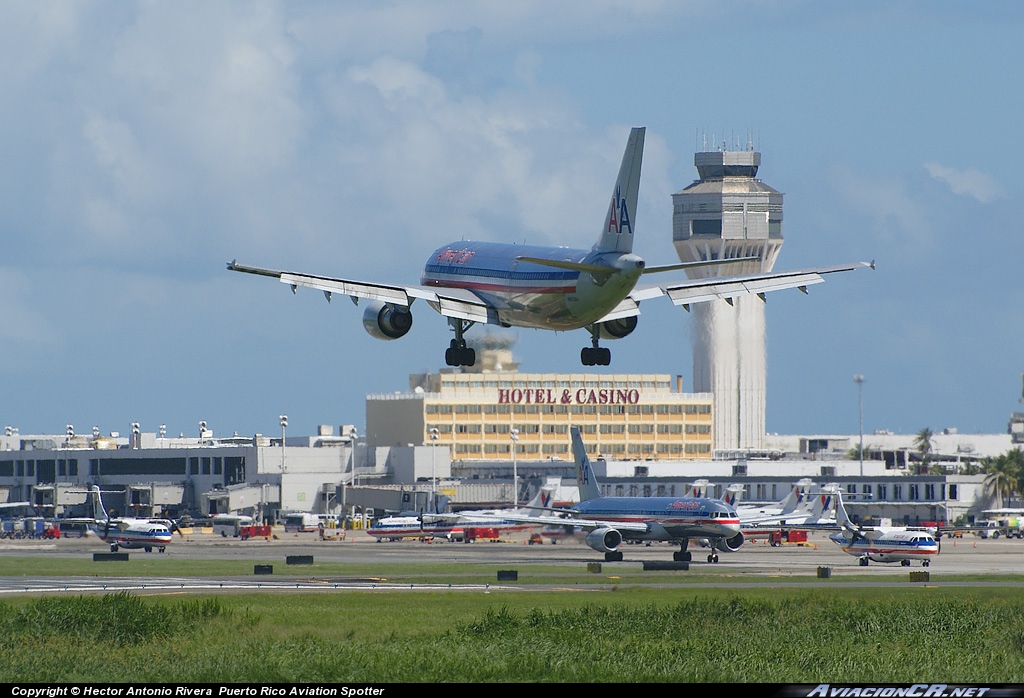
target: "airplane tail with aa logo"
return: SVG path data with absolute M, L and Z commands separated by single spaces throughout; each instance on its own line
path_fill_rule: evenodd
M 579 497 L 581 502 L 601 498 L 599 487 L 583 442 L 578 427 L 571 427 L 572 449 L 577 470 L 577 475 L 579 486 Z
M 602 230 L 598 240 L 592 249 L 596 252 L 608 252 L 631 253 L 632 248 L 645 134 L 645 127 L 639 127 L 631 130 Z

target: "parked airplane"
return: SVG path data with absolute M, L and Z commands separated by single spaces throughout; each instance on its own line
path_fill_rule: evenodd
M 590 250 L 486 242 L 454 241 L 435 250 L 426 261 L 419 285 L 389 285 L 247 266 L 231 261 L 228 270 L 276 278 L 295 290 L 300 286 L 321 290 L 329 302 L 335 292 L 347 295 L 355 302 L 368 299 L 362 322 L 369 335 L 382 340 L 395 340 L 407 334 L 412 325 L 411 305 L 419 298 L 447 319 L 455 335 L 445 355 L 448 366 L 473 366 L 476 361 L 475 350 L 467 345 L 464 333 L 476 323 L 562 331 L 586 328 L 591 335 L 591 346 L 581 349 L 583 365 L 610 365 L 610 350 L 599 346 L 599 341 L 624 338 L 636 328 L 640 302 L 667 294 L 674 303 L 689 310 L 689 304 L 719 299 L 729 300 L 744 294 L 756 293 L 763 299 L 766 291 L 805 287 L 825 281 L 821 275 L 874 265 L 859 263 L 790 271 L 691 279 L 668 284 L 637 285 L 641 275 L 700 266 L 718 266 L 741 260 L 720 258 L 717 251 L 708 249 L 707 260 L 648 267 L 642 258 L 632 253 L 645 129 L 632 128 L 598 240 Z
M 177 529 L 171 521 L 129 517 L 111 518 L 103 503 L 100 488 L 94 485 L 88 490 L 93 507 L 93 530 L 103 541 L 109 544 L 111 552 L 117 552 L 119 548 L 130 549 L 141 549 L 148 553 L 155 548 L 161 553 L 165 552 L 166 547 L 172 540 L 172 527 Z
M 528 524 L 506 520 L 502 517 L 507 514 L 528 514 L 544 510 L 550 505 L 553 489 L 542 487 L 530 502 L 520 508 L 506 510 L 498 509 L 466 511 L 448 514 L 439 513 L 403 514 L 382 518 L 366 530 L 368 534 L 377 538 L 378 542 L 384 539 L 397 540 L 404 538 L 429 538 L 442 537 L 450 539 L 461 539 L 467 542 L 473 538 L 476 531 L 510 531 L 528 528 Z
M 842 497 L 840 493 L 837 497 L 837 522 L 843 528 L 830 536 L 844 551 L 857 557 L 861 566 L 867 566 L 870 560 L 886 563 L 898 562 L 903 566 L 909 566 L 912 560 L 921 560 L 922 566 L 929 567 L 931 558 L 940 553 L 940 545 L 929 530 L 904 527 L 871 527 L 857 526 L 850 521 L 842 501 Z
M 836 514 L 839 498 L 839 489 L 835 486 L 828 486 L 816 491 L 810 491 L 811 482 L 808 478 L 798 482 L 787 496 L 774 507 L 737 506 L 736 510 L 741 522 L 741 528 L 746 532 L 760 529 L 803 528 L 817 528 L 837 525 Z
M 624 541 L 669 541 L 679 543 L 681 549 L 672 555 L 675 561 L 691 561 L 691 553 L 687 549 L 690 541 L 708 540 L 714 549 L 707 557 L 709 563 L 718 561 L 717 551 L 736 551 L 744 542 L 739 520 L 733 508 L 721 500 L 703 497 L 602 497 L 578 427 L 570 428 L 579 484 L 580 501 L 564 513 L 564 518 L 549 516 L 521 517 L 506 515 L 509 519 L 538 524 L 577 528 L 587 531 L 585 542 L 590 548 L 604 553 L 606 561 L 621 561 L 623 557 L 620 548 Z

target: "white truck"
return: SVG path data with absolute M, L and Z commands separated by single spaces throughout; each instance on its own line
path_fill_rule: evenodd
M 1006 518 L 984 520 L 978 523 L 979 528 L 974 531 L 975 535 L 983 539 L 997 539 L 1001 537 L 1024 539 L 1024 519 L 1017 517 L 1004 517 Z

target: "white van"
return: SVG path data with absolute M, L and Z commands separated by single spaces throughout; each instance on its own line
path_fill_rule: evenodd
M 306 512 L 294 512 L 286 515 L 284 522 L 284 529 L 286 533 L 318 531 L 322 524 L 326 527 L 326 516 L 319 515 Z

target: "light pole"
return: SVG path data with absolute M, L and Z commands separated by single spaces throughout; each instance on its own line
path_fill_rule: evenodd
M 286 428 L 288 424 L 288 419 L 287 415 L 283 414 L 279 416 L 279 420 L 282 431 L 281 448 L 282 456 L 281 471 L 283 475 L 286 472 L 285 457 L 285 446 Z
M 854 374 L 853 381 L 857 384 L 858 392 L 859 431 L 859 447 L 860 475 L 862 478 L 864 474 L 863 461 L 863 412 L 862 387 L 865 379 L 862 374 Z
M 351 426 L 348 434 L 350 438 L 350 445 L 352 452 L 352 476 L 351 481 L 355 487 L 359 485 L 356 477 L 356 450 L 355 452 L 357 437 L 357 431 L 355 427 Z
M 512 500 L 513 508 L 517 508 L 518 504 L 517 473 L 517 444 L 519 437 L 519 430 L 513 427 L 510 431 L 511 446 L 512 452 L 513 476 L 513 485 Z
M 431 428 L 429 432 L 429 436 L 431 443 L 431 470 L 432 492 L 436 502 L 437 487 L 435 465 L 435 456 L 436 444 L 439 434 L 439 430 L 436 428 Z

